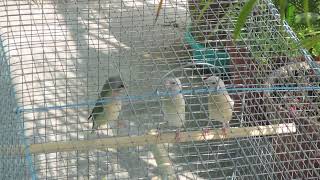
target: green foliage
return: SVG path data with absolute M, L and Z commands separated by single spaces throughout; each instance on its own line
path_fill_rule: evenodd
M 281 21 L 283 21 L 285 17 L 285 10 L 288 3 L 287 0 L 279 0 L 280 10 Z
M 290 26 L 291 26 L 298 36 L 302 43 L 305 48 L 310 49 L 310 53 L 315 56 L 319 56 L 320 52 L 320 1 L 318 0 L 273 0 L 274 4 L 278 7 L 280 12 L 281 20 L 286 20 Z M 239 16 L 236 23 L 233 36 L 235 40 L 240 36 L 241 30 L 244 26 L 246 22 L 248 17 L 252 11 L 256 4 L 257 0 L 247 0 L 245 4 L 242 8 Z M 200 4 L 201 12 L 196 17 L 195 25 L 201 20 L 204 14 L 215 0 L 201 0 Z M 156 20 L 158 16 L 162 6 L 163 0 L 160 0 L 160 4 L 157 11 Z
M 285 13 L 286 19 L 289 24 L 291 24 L 295 22 L 295 14 L 296 8 L 293 4 L 289 3 L 287 7 L 287 11 Z
M 303 46 L 308 49 L 310 49 L 310 53 L 314 56 L 319 56 L 320 52 L 320 1 L 316 0 L 273 0 L 274 4 L 279 8 L 281 20 L 286 20 L 296 33 L 302 42 Z M 256 0 L 248 0 L 242 9 L 234 30 L 234 39 L 237 39 L 239 37 L 241 30 L 245 24 L 248 16 L 252 11 L 256 4 Z
M 311 49 L 311 53 L 315 56 L 319 57 L 320 55 L 320 43 L 318 43 L 312 47 L 315 47 Z
M 289 0 L 289 4 L 286 8 L 286 15 L 285 19 L 288 23 L 293 29 L 296 33 L 298 37 L 302 42 L 303 46 L 314 56 L 319 56 L 320 54 L 320 1 L 316 0 Z
M 245 24 L 247 18 L 252 11 L 254 7 L 256 2 L 258 1 L 256 0 L 248 0 L 242 9 L 238 18 L 235 28 L 234 33 L 233 35 L 235 39 L 239 36 L 242 28 Z
M 208 0 L 206 3 L 206 0 L 202 0 L 200 4 L 200 6 L 201 8 L 202 6 L 201 11 L 198 17 L 197 18 L 196 22 L 197 20 L 197 22 L 200 21 L 204 14 L 210 6 L 210 4 L 211 4 L 213 0 Z
M 304 12 L 307 17 L 307 13 L 309 12 L 309 0 L 305 0 L 303 1 L 304 7 Z M 306 18 L 307 23 L 308 27 L 311 27 L 310 18 Z

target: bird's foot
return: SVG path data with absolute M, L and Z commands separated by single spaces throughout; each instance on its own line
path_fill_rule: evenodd
M 203 128 L 202 131 L 202 135 L 205 139 L 209 134 L 209 129 L 207 128 Z
M 98 133 L 98 131 L 99 129 L 95 127 L 92 127 L 90 134 L 93 135 L 97 135 Z
M 157 127 L 157 129 L 156 134 L 157 132 L 156 138 L 157 140 L 161 140 L 161 131 L 160 127 Z
M 222 127 L 222 136 L 224 139 L 227 135 L 227 127 Z
M 90 138 L 95 137 L 96 138 L 100 138 L 100 130 L 98 129 L 93 129 L 90 134 L 89 136 Z
M 177 129 L 175 133 L 175 138 L 176 142 L 180 142 L 181 141 L 180 130 L 181 129 Z
M 297 108 L 294 104 L 293 106 L 289 107 L 289 112 L 293 117 L 296 116 Z

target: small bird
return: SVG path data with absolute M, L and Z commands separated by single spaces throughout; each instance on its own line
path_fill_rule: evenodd
M 168 93 L 170 94 L 170 98 L 167 98 L 161 101 L 162 109 L 165 121 L 167 121 L 169 127 L 173 127 L 176 128 L 176 140 L 179 141 L 180 135 L 180 129 L 185 123 L 185 100 L 183 94 L 181 93 L 182 87 L 181 81 L 177 78 L 167 78 L 164 80 L 164 84 L 166 88 Z
M 209 119 L 215 120 L 221 122 L 222 122 L 222 131 L 224 136 L 226 136 L 227 132 L 227 128 L 229 128 L 229 122 L 232 118 L 233 112 L 234 102 L 229 95 L 225 87 L 225 85 L 223 81 L 218 77 L 213 75 L 204 80 L 205 84 L 211 89 L 215 89 L 218 91 L 214 92 L 209 92 L 208 99 L 208 105 Z
M 90 133 L 93 133 L 100 127 L 108 123 L 108 122 L 117 120 L 120 113 L 122 107 L 122 103 L 121 100 L 115 98 L 120 95 L 121 91 L 125 88 L 123 81 L 122 81 L 120 76 L 113 76 L 108 79 L 103 86 L 102 91 L 101 91 L 98 99 L 96 102 L 95 106 L 92 111 L 87 120 L 92 119 L 93 123 L 92 128 L 92 132 Z M 111 98 L 109 99 L 104 99 L 106 98 Z

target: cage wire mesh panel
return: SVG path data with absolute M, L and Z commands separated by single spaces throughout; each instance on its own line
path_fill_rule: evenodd
M 1 151 L 0 166 L 1 166 L 0 173 L 0 179 L 11 179 L 14 177 L 21 177 L 30 176 L 29 172 L 26 165 L 27 164 L 26 160 L 27 160 L 24 156 L 13 153 L 16 146 L 25 145 L 26 141 L 24 136 L 23 125 L 22 119 L 16 115 L 17 114 L 12 113 L 17 106 L 14 93 L 14 89 L 11 83 L 10 67 L 6 58 L 2 44 L 1 43 L 0 56 L 0 93 L 1 97 L 0 104 L 1 108 L 0 113 L 1 118 L 0 119 L 1 124 L 0 132 L 1 138 L 0 142 L 2 147 L 8 147 L 5 151 Z M 30 154 L 27 155 L 30 157 Z
M 2 44 L 0 74 L 1 107 L 1 132 L 0 179 L 319 179 L 319 173 L 319 80 L 315 66 L 303 50 L 293 48 L 297 43 L 292 33 L 282 27 L 278 13 L 270 1 L 259 0 L 238 41 L 232 41 L 231 34 L 244 1 L 215 0 L 202 15 L 200 0 L 164 0 L 157 22 L 154 21 L 159 1 L 130 0 L 50 1 L 45 0 L 23 1 L 3 0 L 0 5 L 0 21 Z M 115 98 L 122 102 L 118 120 L 107 124 L 92 133 L 92 122 L 88 118 L 108 78 L 119 74 L 126 88 Z M 223 80 L 234 103 L 231 122 L 225 137 L 221 136 L 221 122 L 209 119 L 208 94 L 212 90 L 206 87 L 204 80 L 214 74 Z M 178 78 L 182 84 L 182 92 L 185 103 L 184 124 L 179 128 L 168 128 L 162 106 L 164 100 L 174 101 L 163 82 L 168 77 Z M 191 136 L 198 133 L 200 138 Z

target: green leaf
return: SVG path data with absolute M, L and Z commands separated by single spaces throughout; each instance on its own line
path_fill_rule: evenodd
M 202 0 L 200 4 L 200 5 L 204 5 L 204 7 L 202 8 L 200 13 L 198 17 L 197 18 L 196 23 L 198 23 L 200 21 L 204 14 L 210 6 L 211 5 L 213 0 L 208 0 L 206 3 L 205 0 Z
M 306 18 L 309 11 L 309 0 L 305 0 L 303 1 L 304 5 L 304 11 Z M 310 20 L 311 19 L 307 18 L 307 25 L 310 29 L 311 25 Z
M 293 4 L 289 3 L 288 6 L 288 8 L 286 14 L 286 18 L 287 16 L 286 20 L 288 21 L 289 25 L 293 25 L 295 18 L 295 9 L 296 9 Z
M 312 51 L 312 54 L 315 56 L 320 56 L 320 43 L 316 44 L 318 45 L 315 45 Z
M 287 0 L 279 0 L 280 8 L 280 13 L 281 21 L 283 21 L 285 17 L 285 12 L 287 4 Z
M 241 10 L 240 14 L 239 15 L 235 28 L 233 36 L 235 40 L 236 39 L 237 39 L 240 34 L 241 30 L 245 24 L 245 23 L 247 19 L 247 18 L 252 11 L 253 7 L 254 7 L 256 2 L 258 1 L 256 0 L 248 0 L 244 6 Z
M 314 31 L 310 33 L 305 33 L 305 36 L 313 36 L 320 35 L 320 31 Z
M 320 35 L 316 35 L 314 36 L 308 37 L 303 40 L 302 42 L 303 46 L 307 49 L 309 49 L 315 46 L 319 43 L 320 43 Z

